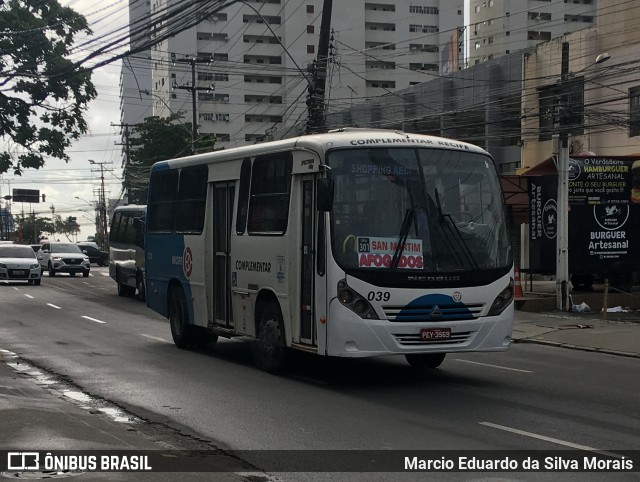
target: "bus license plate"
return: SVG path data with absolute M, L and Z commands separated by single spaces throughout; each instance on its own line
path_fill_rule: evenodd
M 451 328 L 427 328 L 425 329 L 421 329 L 420 336 L 421 340 L 443 340 L 451 338 Z

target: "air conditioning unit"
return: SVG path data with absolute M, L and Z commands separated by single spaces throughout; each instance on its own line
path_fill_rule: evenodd
M 229 114 L 226 114 L 224 115 L 224 119 L 227 123 L 230 119 L 230 118 Z
M 229 96 L 224 96 L 223 99 L 224 102 L 229 102 L 230 99 Z

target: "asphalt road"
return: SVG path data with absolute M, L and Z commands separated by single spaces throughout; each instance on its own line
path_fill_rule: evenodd
M 108 269 L 93 267 L 91 277 L 45 276 L 41 286 L 0 284 L 0 349 L 10 350 L 35 364 L 71 380 L 89 394 L 105 398 L 146 419 L 155 419 L 212 441 L 222 449 L 267 449 L 528 450 L 591 449 L 609 451 L 640 450 L 640 362 L 636 359 L 536 345 L 514 345 L 507 353 L 448 355 L 441 368 L 422 375 L 413 372 L 402 357 L 361 360 L 332 360 L 296 353 L 288 370 L 281 377 L 267 374 L 253 367 L 248 342 L 221 339 L 216 345 L 200 352 L 178 350 L 172 343 L 168 323 L 135 299 L 118 297 L 115 284 L 108 276 Z

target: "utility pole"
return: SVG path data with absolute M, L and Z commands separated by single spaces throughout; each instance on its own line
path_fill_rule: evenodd
M 117 124 L 111 123 L 111 127 L 119 127 L 124 128 L 124 132 L 125 142 L 123 143 L 115 143 L 115 145 L 123 145 L 125 148 L 125 159 L 123 160 L 122 167 L 129 166 L 131 161 L 130 154 L 130 133 L 129 128 L 137 127 L 139 124 L 126 124 L 128 123 L 121 124 Z
M 317 60 L 314 63 L 312 85 L 309 86 L 308 109 L 307 133 L 322 132 L 326 126 L 325 97 L 328 58 L 330 38 L 332 7 L 332 0 L 324 0 L 320 31 Z
M 205 91 L 209 93 L 216 89 L 214 84 L 212 84 L 208 87 L 198 87 L 196 84 L 196 64 L 201 63 L 205 63 L 210 64 L 211 60 L 209 59 L 199 59 L 196 57 L 191 57 L 183 59 L 177 59 L 172 52 L 171 57 L 173 63 L 186 63 L 190 64 L 192 77 L 191 84 L 179 85 L 174 81 L 172 88 L 175 89 L 183 89 L 191 92 L 192 100 L 192 137 L 191 148 L 192 154 L 196 154 L 196 149 L 195 145 L 197 137 L 197 110 L 196 93 L 199 91 Z
M 99 165 L 100 167 L 101 179 L 101 186 L 99 194 L 99 212 L 100 226 L 99 233 L 102 239 L 102 246 L 105 251 L 108 251 L 108 230 L 107 211 L 105 190 L 104 175 L 104 162 L 96 162 L 92 160 L 88 160 L 90 164 Z
M 559 128 L 559 155 L 557 169 L 558 173 L 557 200 L 557 209 L 556 268 L 556 287 L 557 309 L 561 311 L 569 311 L 570 305 L 569 262 L 568 243 L 568 220 L 569 212 L 568 192 L 569 188 L 568 181 L 569 147 L 568 118 L 569 108 L 568 104 L 569 98 L 568 90 L 569 68 L 569 42 L 562 42 L 560 92 L 560 100 L 558 124 Z

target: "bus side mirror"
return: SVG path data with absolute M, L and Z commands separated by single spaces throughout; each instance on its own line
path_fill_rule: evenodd
M 326 212 L 331 212 L 333 206 L 334 188 L 334 184 L 332 179 L 328 178 L 319 178 L 317 184 L 317 207 L 319 211 Z

